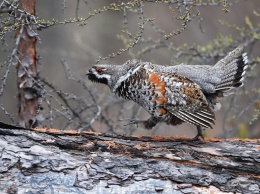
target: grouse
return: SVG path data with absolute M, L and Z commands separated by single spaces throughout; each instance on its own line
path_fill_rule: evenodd
M 164 122 L 171 125 L 177 125 L 184 122 L 192 124 L 197 127 L 197 135 L 191 139 L 196 140 L 200 137 L 204 138 L 202 132 L 202 127 L 211 129 L 215 119 L 215 115 L 213 111 L 218 110 L 221 106 L 218 99 L 227 95 L 230 89 L 242 86 L 246 71 L 248 61 L 247 54 L 243 52 L 243 47 L 239 46 L 218 62 L 214 66 L 206 65 L 188 65 L 182 64 L 174 66 L 163 66 L 137 60 L 131 60 L 127 61 L 122 65 L 114 65 L 104 64 L 94 65 L 86 74 L 91 81 L 101 83 L 108 85 L 112 92 L 116 95 L 135 102 L 141 106 L 151 115 L 149 119 L 145 120 L 129 120 L 128 124 L 142 124 L 145 129 L 150 129 L 160 122 Z

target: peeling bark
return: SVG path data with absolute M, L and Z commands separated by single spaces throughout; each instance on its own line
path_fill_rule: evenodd
M 176 138 L 156 136 L 146 137 L 131 137 L 119 135 L 84 132 L 80 133 L 74 130 L 64 131 L 53 129 L 27 129 L 0 124 L 0 148 L 1 152 L 0 165 L 0 186 L 4 192 L 33 193 L 131 193 L 214 193 L 260 193 L 260 140 L 221 139 L 209 139 L 191 142 L 184 138 Z
M 36 47 L 35 49 L 36 41 L 36 35 L 37 35 L 35 27 L 31 23 L 30 25 L 32 19 L 35 12 L 35 0 L 19 0 L 19 8 L 32 15 L 30 16 L 21 13 L 21 16 L 19 17 L 23 24 L 17 30 L 16 35 L 16 39 L 18 46 L 17 53 L 19 58 L 17 68 L 17 77 L 18 87 L 19 95 L 18 93 L 19 105 L 19 110 L 18 112 L 20 125 L 28 128 L 35 127 L 39 126 L 39 119 L 37 119 L 37 112 L 39 109 L 38 100 L 40 96 L 37 88 L 36 81 L 38 77 L 37 67 L 36 62 Z

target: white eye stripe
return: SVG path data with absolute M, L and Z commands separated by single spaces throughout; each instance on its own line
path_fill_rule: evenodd
M 95 68 L 93 68 L 92 72 L 94 73 L 92 74 L 96 74 L 95 75 L 98 79 L 102 78 L 106 78 L 108 81 L 111 77 L 111 75 L 107 74 L 99 74 Z

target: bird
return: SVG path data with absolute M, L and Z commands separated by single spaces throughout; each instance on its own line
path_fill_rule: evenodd
M 114 94 L 125 99 L 134 101 L 145 109 L 151 116 L 146 120 L 127 119 L 128 121 L 127 125 L 135 124 L 140 125 L 147 129 L 151 129 L 156 125 L 161 122 L 171 125 L 178 125 L 184 122 L 195 125 L 197 129 L 197 135 L 190 140 L 198 140 L 201 136 L 204 140 L 203 129 L 212 127 L 215 123 L 215 112 L 221 108 L 220 98 L 227 96 L 233 88 L 241 87 L 246 74 L 246 70 L 248 66 L 248 59 L 247 54 L 243 52 L 243 46 L 238 46 L 232 51 L 214 65 L 192 65 L 182 64 L 171 66 L 165 66 L 142 61 L 134 59 L 126 61 L 123 65 L 97 64 L 90 68 L 86 73 L 90 81 L 100 83 L 107 85 Z

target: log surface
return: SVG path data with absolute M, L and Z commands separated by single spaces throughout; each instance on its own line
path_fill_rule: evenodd
M 156 136 L 147 137 L 143 136 L 137 137 L 131 137 L 120 135 L 83 132 L 79 134 L 77 131 L 64 131 L 53 129 L 27 129 L 0 123 L 0 187 L 3 193 L 208 193 L 212 192 L 221 193 L 260 193 L 260 140 L 218 139 L 209 139 L 191 142 L 184 138 L 175 138 Z

